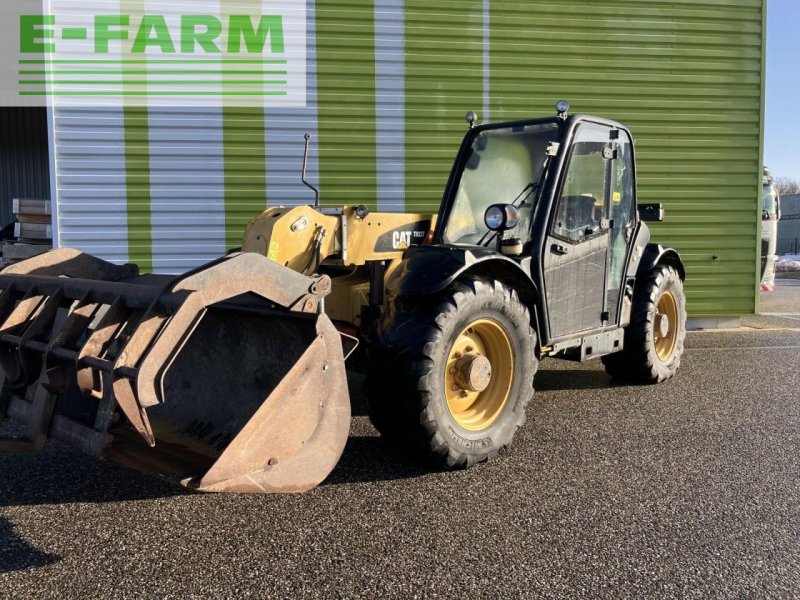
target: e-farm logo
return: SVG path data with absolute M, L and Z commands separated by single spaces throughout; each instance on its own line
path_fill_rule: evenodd
M 41 97 L 52 103 L 60 99 L 104 99 L 126 103 L 132 98 L 145 98 L 148 104 L 250 104 L 262 106 L 305 106 L 305 0 L 239 4 L 227 13 L 220 9 L 226 2 L 202 0 L 188 5 L 161 3 L 162 11 L 152 10 L 155 3 L 147 1 L 147 12 L 90 13 L 84 5 L 78 10 L 73 3 L 50 1 L 50 9 L 60 4 L 71 9 L 47 14 L 19 14 L 19 55 L 17 93 L 20 98 Z M 200 12 L 198 6 L 218 11 Z M 181 15 L 178 10 L 188 8 L 190 12 Z M 121 8 L 132 3 L 120 0 Z
M 227 37 L 227 54 L 237 54 L 242 52 L 243 43 L 248 53 L 263 53 L 270 38 L 269 50 L 272 54 L 283 55 L 284 49 L 283 17 L 276 15 L 254 17 L 247 15 L 233 15 L 228 18 Z M 179 34 L 181 53 L 192 54 L 197 50 L 211 55 L 223 52 L 219 43 L 223 30 L 223 22 L 213 15 L 182 15 Z M 144 54 L 150 49 L 157 49 L 165 55 L 177 53 L 174 33 L 170 30 L 165 15 L 142 15 L 130 52 L 134 54 Z M 56 44 L 52 41 L 56 36 L 56 15 L 21 15 L 20 20 L 20 52 L 25 53 L 56 53 Z M 94 52 L 99 55 L 108 54 L 111 40 L 130 40 L 131 15 L 98 15 L 94 17 L 93 29 Z M 89 36 L 89 27 L 63 27 L 60 31 L 62 40 L 87 40 Z M 258 26 L 253 24 L 258 19 Z

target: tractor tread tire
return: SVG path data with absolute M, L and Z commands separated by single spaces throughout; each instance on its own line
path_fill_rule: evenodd
M 625 329 L 623 351 L 601 357 L 606 371 L 614 379 L 650 384 L 659 383 L 671 378 L 679 367 L 684 349 L 686 314 L 683 284 L 675 268 L 665 265 L 658 265 L 649 272 L 641 282 L 637 282 L 634 294 L 630 323 Z M 678 311 L 677 337 L 671 357 L 667 362 L 663 362 L 656 353 L 653 343 L 653 331 L 656 307 L 663 292 L 669 288 L 675 298 Z
M 436 298 L 402 298 L 398 300 L 396 317 L 371 346 L 372 367 L 366 379 L 365 388 L 371 421 L 387 442 L 399 449 L 429 460 L 441 468 L 452 469 L 466 468 L 494 459 L 499 452 L 510 444 L 518 428 L 525 423 L 525 408 L 533 396 L 533 381 L 538 363 L 535 355 L 536 335 L 532 328 L 529 311 L 512 289 L 496 281 L 478 278 L 456 282 Z M 509 399 L 494 423 L 475 435 L 458 427 L 449 412 L 444 391 L 443 360 L 455 337 L 466 327 L 465 323 L 486 315 L 487 311 L 504 324 L 516 353 L 515 374 Z

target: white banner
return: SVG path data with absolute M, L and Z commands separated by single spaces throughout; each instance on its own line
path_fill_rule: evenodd
M 298 107 L 306 106 L 306 0 L 257 1 L 227 0 L 193 0 L 189 2 L 167 2 L 159 0 L 13 0 L 0 6 L 0 26 L 6 29 L 0 40 L 0 104 L 7 106 L 39 106 L 52 103 L 90 105 L 225 106 Z

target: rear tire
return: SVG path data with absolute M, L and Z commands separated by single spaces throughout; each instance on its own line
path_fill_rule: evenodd
M 671 378 L 680 366 L 686 332 L 686 314 L 683 284 L 677 271 L 672 266 L 658 265 L 638 283 L 634 294 L 630 325 L 626 326 L 623 350 L 601 358 L 608 374 L 617 379 L 648 383 L 659 383 Z
M 538 364 L 535 355 L 536 335 L 532 328 L 528 310 L 510 288 L 496 281 L 477 279 L 456 283 L 438 298 L 416 299 L 406 298 L 398 302 L 398 314 L 371 350 L 373 367 L 367 377 L 366 390 L 372 422 L 386 440 L 402 450 L 431 459 L 438 467 L 465 468 L 491 459 L 512 442 L 515 432 L 525 422 L 525 409 L 533 394 L 533 379 Z

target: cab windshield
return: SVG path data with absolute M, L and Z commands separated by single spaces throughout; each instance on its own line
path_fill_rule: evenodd
M 484 222 L 484 215 L 487 208 L 494 204 L 513 204 L 519 208 L 520 220 L 516 229 L 510 232 L 512 236 L 528 241 L 530 225 L 538 192 L 537 186 L 540 182 L 546 159 L 546 151 L 549 143 L 557 140 L 559 131 L 556 122 L 487 130 L 479 133 L 474 139 L 467 158 L 443 237 L 446 244 L 476 245 L 487 236 L 488 230 Z
M 763 212 L 767 214 L 772 218 L 777 212 L 776 196 L 773 185 L 763 185 Z

